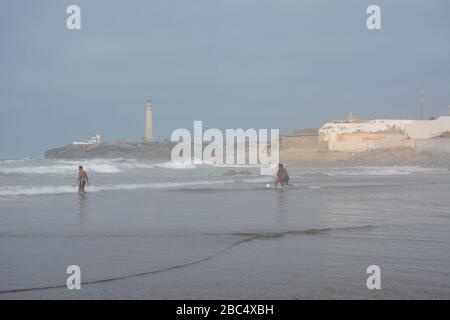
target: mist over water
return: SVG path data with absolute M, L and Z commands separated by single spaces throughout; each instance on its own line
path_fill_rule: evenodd
M 288 167 L 293 187 L 276 189 L 272 185 L 273 177 L 260 175 L 257 167 L 216 167 L 205 164 L 156 163 L 126 159 L 103 159 L 79 161 L 22 159 L 0 161 L 0 299 L 21 298 L 232 298 L 239 299 L 250 298 L 296 299 L 305 298 L 449 298 L 450 258 L 447 253 L 450 240 L 450 201 L 447 194 L 450 186 L 450 175 L 447 170 L 415 167 Z M 66 267 L 72 264 L 80 265 L 82 272 L 82 290 L 75 292 L 65 289 Z M 366 267 L 379 264 L 382 274 L 382 290 L 369 291 L 366 286 Z M 77 195 L 75 183 L 78 165 L 84 165 L 91 182 L 84 197 Z

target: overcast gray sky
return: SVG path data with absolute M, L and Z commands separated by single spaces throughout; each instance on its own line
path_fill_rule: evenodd
M 38 157 L 48 148 L 67 144 L 74 140 L 93 136 L 98 130 L 106 140 L 142 138 L 144 131 L 144 112 L 147 95 L 152 97 L 154 106 L 154 135 L 163 140 L 177 127 L 192 128 L 193 120 L 204 120 L 204 127 L 229 128 L 279 128 L 285 133 L 301 127 L 319 127 L 324 121 L 345 117 L 349 111 L 362 118 L 417 118 L 419 114 L 419 89 L 425 90 L 426 117 L 447 114 L 450 101 L 450 1 L 446 0 L 372 0 L 310 1 L 292 0 L 173 0 L 146 1 L 76 0 L 9 1 L 1 0 L 0 8 L 0 158 L 31 156 Z M 66 8 L 71 4 L 80 5 L 82 12 L 82 29 L 71 31 L 66 28 Z M 366 26 L 366 9 L 371 3 L 381 6 L 382 30 L 369 31 Z

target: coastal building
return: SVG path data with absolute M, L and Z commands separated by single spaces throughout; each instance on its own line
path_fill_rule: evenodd
M 147 101 L 146 106 L 146 118 L 145 137 L 145 141 L 149 143 L 153 142 L 153 133 L 152 124 L 153 118 L 152 114 L 153 108 L 152 103 L 150 97 Z
M 282 149 L 299 148 L 316 148 L 318 140 L 318 129 L 300 129 L 295 131 L 291 134 L 282 134 L 280 137 L 280 145 Z
M 87 145 L 100 144 L 101 142 L 101 138 L 99 133 L 98 132 L 95 136 L 85 140 L 75 141 L 72 142 L 73 145 Z
M 346 120 L 341 120 L 325 123 L 319 130 L 319 145 L 323 150 L 330 151 L 355 152 L 362 152 L 379 149 L 400 148 L 410 148 L 415 149 L 416 143 L 421 140 L 427 140 L 442 137 L 450 132 L 450 116 L 443 116 L 436 119 L 428 120 L 390 120 L 386 119 L 368 120 L 362 120 L 354 118 L 351 114 Z

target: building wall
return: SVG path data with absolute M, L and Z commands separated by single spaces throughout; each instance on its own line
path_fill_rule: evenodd
M 326 145 L 330 151 L 354 152 L 362 152 L 370 150 L 396 148 L 416 148 L 415 140 L 420 139 L 431 139 L 450 132 L 450 115 L 433 120 L 374 120 L 362 122 L 337 122 L 327 123 L 319 129 L 319 145 Z
M 442 154 L 449 154 L 450 156 L 450 138 L 438 138 L 434 139 L 419 139 L 415 141 L 415 149 L 420 152 L 424 152 Z
M 441 136 L 443 134 L 450 131 L 450 116 L 444 116 L 438 118 L 434 120 L 418 120 L 406 125 L 405 130 L 408 135 L 411 139 L 430 139 Z
M 355 152 L 360 152 L 367 151 L 368 147 L 368 140 L 363 138 L 362 134 L 335 134 L 328 142 L 328 151 Z M 368 134 L 363 134 L 366 135 Z
M 281 149 L 298 148 L 305 148 L 312 149 L 310 148 L 316 149 L 318 145 L 318 135 L 282 135 L 281 138 Z
M 409 139 L 407 135 L 403 134 L 385 134 L 382 140 L 374 141 L 369 141 L 368 150 L 390 149 L 393 148 L 409 148 L 414 149 L 415 145 L 415 140 Z
M 407 147 L 412 148 L 414 147 L 414 140 L 408 139 L 407 135 L 401 134 L 367 133 L 356 133 L 352 134 L 341 134 L 337 135 L 332 139 L 328 141 L 328 151 L 353 152 L 363 152 L 373 150 L 396 148 L 403 148 Z
M 371 121 L 355 122 L 333 122 L 325 123 L 319 130 L 319 135 L 324 139 L 334 134 L 342 134 L 365 133 L 394 132 L 401 132 L 405 131 L 407 125 L 413 123 L 415 120 L 369 120 Z

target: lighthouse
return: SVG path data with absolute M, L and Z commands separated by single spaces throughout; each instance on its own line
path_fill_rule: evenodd
M 145 137 L 145 141 L 149 143 L 153 142 L 152 122 L 152 110 L 153 108 L 152 103 L 150 98 L 148 98 L 146 105 L 146 120 Z

